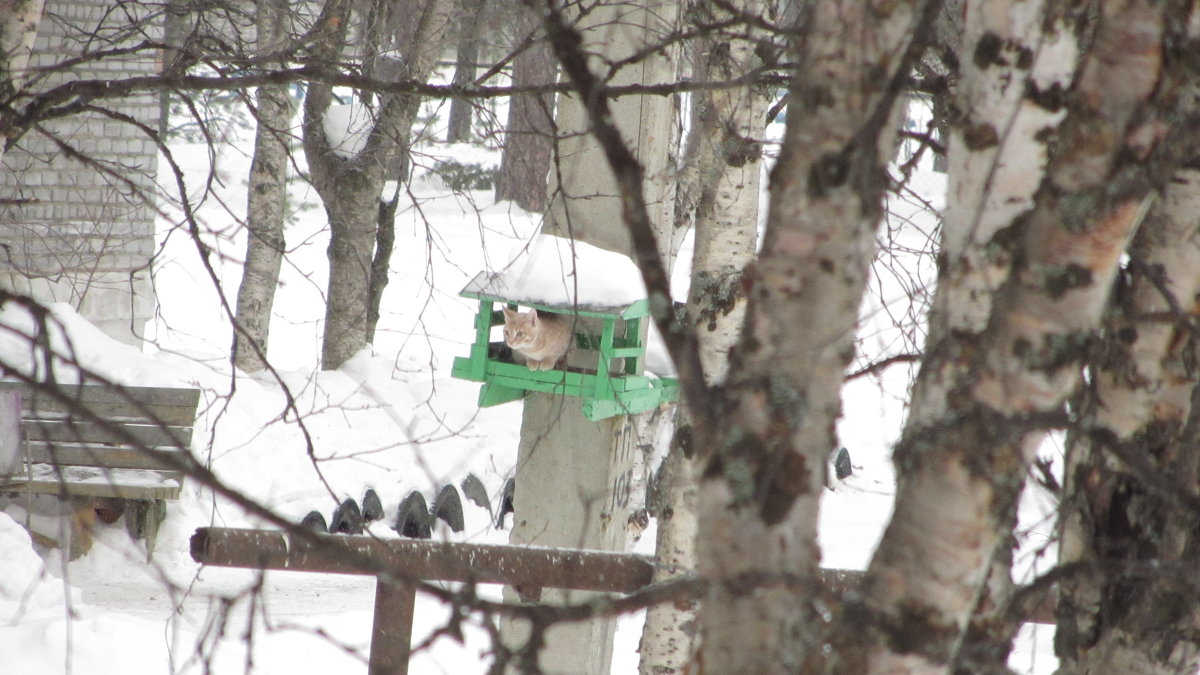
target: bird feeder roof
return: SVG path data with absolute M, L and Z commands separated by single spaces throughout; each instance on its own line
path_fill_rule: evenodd
M 557 312 L 567 312 L 587 316 L 618 316 L 622 318 L 634 318 L 648 315 L 648 305 L 640 271 L 628 257 L 592 246 L 586 243 L 542 234 L 519 249 L 505 268 L 495 272 L 479 272 L 459 294 L 471 298 L 516 304 Z
M 525 294 L 511 291 L 500 275 L 480 272 L 461 290 L 460 295 L 464 297 L 501 303 L 511 303 L 536 309 L 562 313 L 572 313 L 582 316 L 595 316 L 599 317 L 616 316 L 625 319 L 635 318 L 648 315 L 648 301 L 644 298 L 621 305 L 608 305 L 597 303 L 585 305 L 559 301 L 549 301 L 534 294 Z

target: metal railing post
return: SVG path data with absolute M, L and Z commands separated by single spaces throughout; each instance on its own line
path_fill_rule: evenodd
M 415 604 L 415 588 L 409 584 L 390 584 L 377 579 L 372 633 L 368 671 L 369 675 L 407 675 Z

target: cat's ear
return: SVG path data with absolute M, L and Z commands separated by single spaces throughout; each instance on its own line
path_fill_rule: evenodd
M 516 318 L 517 312 L 513 311 L 506 306 L 501 308 L 506 319 L 511 320 Z
M 531 310 L 530 315 L 531 315 L 530 324 L 535 327 L 538 325 L 538 320 L 539 316 L 537 310 Z

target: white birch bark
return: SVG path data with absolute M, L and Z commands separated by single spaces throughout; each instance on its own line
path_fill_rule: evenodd
M 693 93 L 693 113 L 688 154 L 698 194 L 694 212 L 695 245 L 688 308 L 699 339 L 699 356 L 709 386 L 724 381 L 730 351 L 739 336 L 745 313 L 744 272 L 755 256 L 762 150 L 761 145 L 767 100 L 760 88 L 745 86 Z M 694 572 L 697 563 L 695 547 L 698 528 L 697 463 L 674 443 L 657 480 L 660 498 L 655 561 L 661 566 L 657 580 Z M 642 675 L 668 675 L 682 672 L 695 654 L 697 631 L 696 603 L 679 601 L 648 607 L 641 645 L 639 670 Z M 737 25 L 737 33 L 716 33 L 700 39 L 693 79 L 725 82 L 749 74 L 757 62 L 748 27 Z M 748 17 L 762 14 L 762 0 L 748 0 L 733 5 Z M 724 20 L 728 14 L 714 10 Z
M 655 581 L 661 581 L 693 573 L 696 567 L 696 539 L 699 529 L 697 506 L 697 490 L 698 478 L 695 459 L 685 456 L 682 450 L 673 443 L 657 474 L 657 503 L 655 507 L 657 526 L 655 554 Z M 683 673 L 694 656 L 699 631 L 696 621 L 696 603 L 690 599 L 648 606 L 639 648 L 639 674 L 644 675 L 670 675 Z
M 23 89 L 30 75 L 28 70 L 34 45 L 44 8 L 44 0 L 0 0 L 0 99 L 11 100 Z M 0 113 L 0 139 L 7 137 L 7 122 Z M 5 148 L 4 143 L 0 142 L 0 159 L 3 158 Z
M 247 233 L 246 258 L 237 298 L 233 355 L 234 365 L 247 372 L 256 372 L 265 368 L 273 303 L 285 247 L 286 195 L 289 154 L 291 106 L 286 84 L 260 86 L 256 95 L 256 131 L 254 155 L 249 175 L 246 223 Z M 257 49 L 260 54 L 269 54 L 283 45 L 289 15 L 288 4 L 278 0 L 264 0 L 256 5 L 256 31 Z
M 701 604 L 703 673 L 796 673 L 823 656 L 825 622 L 815 596 L 819 583 L 816 525 L 826 457 L 834 446 L 833 427 L 840 413 L 841 376 L 852 354 L 857 314 L 874 248 L 874 233 L 880 217 L 885 164 L 893 146 L 896 89 L 891 86 L 912 38 L 929 20 L 919 2 L 893 2 L 884 7 L 850 1 L 813 3 L 805 7 L 794 45 L 797 68 L 782 151 L 771 177 L 770 208 L 762 251 L 751 275 L 747 319 L 726 380 L 721 436 L 710 443 L 700 491 L 701 517 L 707 528 L 699 544 L 700 573 L 715 586 Z
M 1197 525 L 1194 507 L 1160 496 L 1166 485 L 1195 486 L 1200 457 L 1188 429 L 1194 427 L 1196 341 L 1182 322 L 1195 315 L 1194 299 L 1200 292 L 1200 171 L 1188 168 L 1177 173 L 1139 233 L 1130 257 L 1135 265 L 1129 287 L 1115 300 L 1108 348 L 1094 378 L 1093 397 L 1081 426 L 1088 431 L 1072 435 L 1068 447 L 1061 526 L 1060 564 L 1080 564 L 1094 573 L 1065 579 L 1060 584 L 1059 622 L 1056 643 L 1061 673 L 1117 672 L 1152 675 L 1195 671 L 1200 667 L 1200 645 L 1193 628 L 1200 624 L 1200 613 L 1191 602 L 1179 613 L 1174 599 L 1191 596 L 1191 583 L 1179 577 L 1179 570 L 1195 569 Z M 1149 556 L 1160 569 L 1158 575 L 1136 571 Z M 1132 455 L 1128 463 L 1110 448 L 1119 443 Z
M 1047 162 L 1046 131 L 1055 128 L 1065 114 L 1065 109 L 1052 110 L 1025 96 L 1028 87 L 1047 92 L 1068 88 L 1078 56 L 1078 44 L 1062 18 L 1042 28 L 1047 9 L 1045 0 L 1013 3 L 968 0 L 964 7 L 962 49 L 956 106 L 962 119 L 950 128 L 948 143 L 948 186 L 941 245 L 942 269 L 931 313 L 928 343 L 933 344 L 952 332 L 978 333 L 984 329 L 992 308 L 993 295 L 1007 279 L 1012 256 L 1005 247 L 990 244 L 1022 213 L 1031 208 Z M 955 380 L 960 362 L 948 360 L 933 368 L 925 367 L 914 390 L 909 423 L 918 425 L 941 415 L 946 407 L 947 384 Z
M 710 385 L 724 382 L 730 351 L 739 337 L 745 314 L 744 272 L 756 255 L 762 148 L 767 99 L 761 87 L 745 86 L 696 93 L 690 144 L 696 146 L 698 197 L 694 219 L 695 241 L 688 304 L 691 319 L 700 337 L 700 360 Z M 695 72 L 695 78 L 726 82 L 750 74 L 758 62 L 752 35 L 741 38 L 717 33 L 703 42 L 705 64 Z M 761 0 L 747 0 L 733 5 L 747 16 L 760 16 L 765 3 Z M 737 26 L 745 35 L 750 27 Z
M 1046 131 L 1057 126 L 1066 112 L 1062 109 L 1052 110 L 1026 96 L 1027 91 L 1060 91 L 1069 86 L 1079 51 L 1072 32 L 1063 20 L 1047 22 L 1047 2 L 1002 3 L 968 0 L 963 6 L 960 67 L 955 106 L 960 118 L 950 129 L 948 141 L 948 199 L 943 215 L 941 271 L 930 317 L 928 344 L 937 345 L 954 334 L 976 335 L 984 331 L 993 309 L 994 295 L 1008 279 L 1013 250 L 994 244 L 1022 213 L 1030 209 L 1047 162 Z M 934 358 L 927 359 L 913 390 L 907 425 L 915 429 L 945 416 L 956 386 L 971 365 L 961 354 L 940 358 L 936 350 Z M 1011 590 L 1010 555 L 999 551 L 986 562 L 992 568 L 977 590 L 979 597 L 975 618 L 985 630 L 1001 633 L 1017 626 L 988 615 L 1002 610 Z M 1003 649 L 981 654 L 1001 654 L 999 666 L 1003 666 Z
M 1013 262 L 1007 280 L 996 289 L 983 332 L 944 332 L 930 347 L 919 378 L 939 378 L 940 395 L 917 398 L 915 405 L 931 406 L 928 412 L 912 414 L 895 454 L 899 475 L 895 512 L 868 571 L 863 590 L 865 602 L 851 613 L 859 627 L 866 616 L 873 630 L 842 636 L 858 646 L 845 652 L 863 672 L 943 673 L 973 668 L 960 660 L 972 637 L 962 635 L 973 613 L 988 602 L 995 561 L 1006 552 L 1014 508 L 1033 450 L 1046 432 L 1048 416 L 1055 416 L 1078 381 L 1086 344 L 1094 337 L 1122 252 L 1144 215 L 1154 174 L 1180 161 L 1174 138 L 1187 130 L 1170 126 L 1183 100 L 1171 84 L 1163 87 L 1164 31 L 1180 17 L 1166 17 L 1166 8 L 1135 0 L 1104 4 L 1090 51 L 1064 100 L 1069 113 L 1055 134 L 1058 151 L 1049 163 L 1031 207 L 986 243 L 1006 250 Z M 1132 161 L 1153 154 L 1158 162 Z

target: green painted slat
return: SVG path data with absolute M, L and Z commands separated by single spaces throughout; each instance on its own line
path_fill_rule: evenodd
M 478 400 L 479 407 L 489 407 L 509 402 L 523 398 L 525 393 L 525 389 L 505 387 L 494 383 L 485 383 L 480 389 Z
M 475 342 L 472 347 L 472 358 L 471 365 L 472 379 L 482 380 L 488 355 L 491 327 L 494 321 L 493 303 L 481 300 L 475 321 L 476 335 Z
M 619 395 L 618 400 L 585 399 L 582 403 L 584 415 L 591 421 L 596 421 L 621 414 L 637 414 L 651 410 L 673 399 L 669 395 L 668 390 L 648 389 Z
M 615 401 L 604 401 L 593 399 L 586 399 L 581 403 L 584 416 L 589 420 L 595 422 L 625 413 L 624 409 Z
M 647 388 L 651 386 L 651 379 L 644 376 L 622 376 L 618 377 L 614 377 L 611 382 L 615 392 L 621 392 L 638 390 Z
M 645 346 L 641 344 L 641 324 L 646 319 L 642 318 L 634 318 L 626 320 L 625 329 L 627 336 L 631 335 L 635 337 L 627 341 L 640 348 L 636 354 L 628 355 L 632 358 L 627 358 L 624 364 L 623 372 L 627 375 L 639 375 L 644 371 L 645 351 Z
M 642 299 L 630 304 L 621 314 L 621 318 L 629 320 L 649 316 L 649 303 L 648 299 Z
M 580 386 L 591 378 L 595 378 L 595 375 L 568 371 L 556 370 L 533 371 L 522 365 L 493 361 L 489 361 L 487 368 L 488 375 L 503 376 L 543 384 L 565 384 L 573 386 Z
M 495 375 L 488 379 L 488 383 L 516 389 L 524 389 L 528 391 L 535 391 L 552 394 L 576 396 L 583 396 L 586 389 L 578 385 L 544 383 L 544 382 L 529 381 L 522 378 L 516 378 L 499 375 Z
M 475 362 L 473 359 L 465 357 L 455 357 L 452 366 L 452 377 L 468 380 L 477 381 L 484 381 L 483 375 L 475 375 L 476 370 L 474 366 Z
M 592 398 L 604 400 L 613 398 L 613 389 L 609 373 L 612 362 L 613 343 L 615 331 L 615 319 L 609 316 L 605 320 L 600 339 L 600 346 L 596 369 L 598 373 L 592 393 Z
M 611 351 L 611 356 L 614 358 L 634 358 L 642 356 L 644 351 L 643 348 L 639 347 L 624 348 L 614 347 Z

